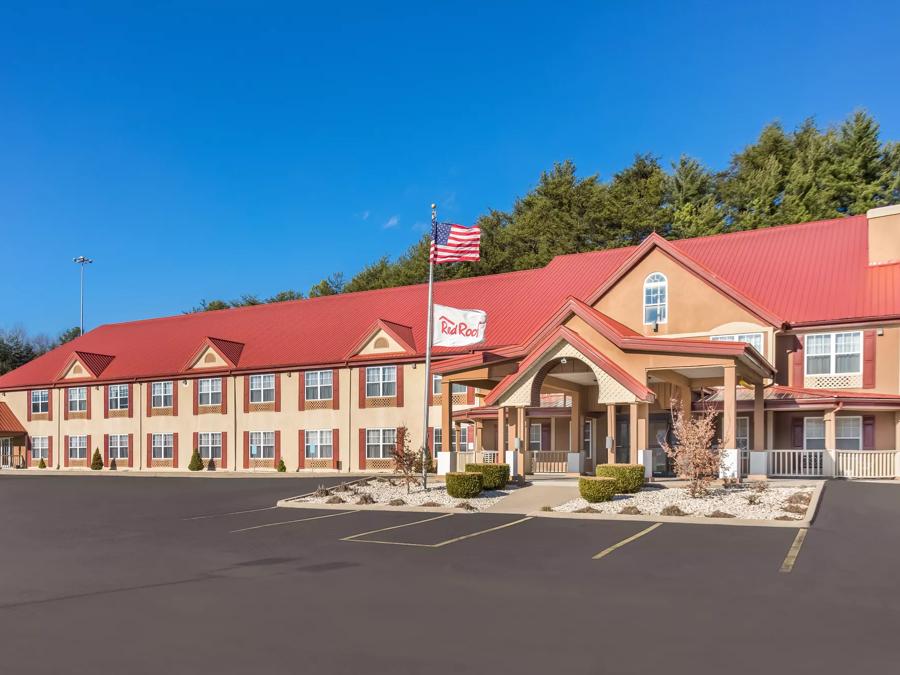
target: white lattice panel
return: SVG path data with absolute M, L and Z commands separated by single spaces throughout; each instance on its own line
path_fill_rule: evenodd
M 860 388 L 863 386 L 862 377 L 859 373 L 854 375 L 806 375 L 804 379 L 804 384 L 805 388 L 824 389 Z

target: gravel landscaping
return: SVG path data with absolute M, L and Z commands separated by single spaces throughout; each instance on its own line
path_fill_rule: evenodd
M 556 512 L 595 512 L 607 514 L 629 513 L 635 515 L 678 515 L 767 520 L 803 520 L 814 488 L 810 486 L 776 487 L 769 486 L 764 489 L 749 484 L 728 488 L 716 487 L 705 498 L 691 498 L 684 487 L 666 487 L 644 488 L 636 494 L 618 495 L 611 501 L 591 504 L 579 497 L 554 508 Z
M 402 480 L 395 477 L 379 477 L 370 479 L 367 484 L 357 483 L 345 486 L 341 485 L 327 490 L 322 489 L 320 494 L 302 498 L 296 501 L 304 503 L 321 503 L 357 505 L 372 504 L 396 506 L 459 507 L 461 511 L 466 510 L 482 511 L 496 504 L 518 487 L 511 484 L 501 490 L 485 490 L 478 497 L 469 499 L 460 499 L 449 496 L 442 482 L 430 481 L 427 490 L 423 490 L 420 484 L 413 484 L 408 495 L 406 485 Z M 473 508 L 468 509 L 460 504 L 467 504 Z M 336 497 L 344 501 L 338 501 Z

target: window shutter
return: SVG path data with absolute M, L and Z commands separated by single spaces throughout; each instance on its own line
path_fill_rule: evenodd
M 224 376 L 221 379 L 221 401 L 220 410 L 221 414 L 227 414 L 228 408 L 228 378 Z M 223 451 L 223 459 L 224 457 L 224 449 Z
M 274 464 L 276 468 L 281 460 L 281 433 L 279 429 L 274 432 Z M 278 377 L 276 374 L 276 378 Z
M 53 419 L 53 389 L 48 389 L 48 418 L 51 422 Z
M 24 461 L 26 468 L 31 467 L 31 436 L 26 435 L 25 439 L 24 452 Z
M 358 405 L 359 409 L 366 409 L 366 367 L 362 367 L 358 369 L 358 382 L 359 386 L 358 397 Z
M 146 467 L 149 468 L 152 466 L 152 434 L 147 432 L 146 437 Z
M 128 458 L 127 465 L 129 468 L 133 467 L 133 461 L 135 448 L 134 447 L 134 434 L 129 432 L 128 437 Z
M 277 372 L 274 376 L 274 384 L 275 390 L 274 395 L 275 399 L 274 402 L 274 406 L 275 412 L 280 412 L 281 408 L 281 374 Z
M 333 390 L 332 409 L 337 410 L 340 408 L 340 369 L 333 369 L 332 372 Z
M 434 451 L 434 427 L 427 427 L 427 437 L 426 441 L 427 447 L 433 457 Z
M 27 421 L 32 421 L 32 391 L 27 389 L 26 393 L 27 401 L 26 399 L 27 409 Z M 48 402 L 50 397 L 48 389 Z
M 305 411 L 305 401 L 306 403 L 305 394 L 305 372 L 299 372 L 298 375 L 299 384 L 298 391 L 298 411 Z
M 876 330 L 865 330 L 863 336 L 863 388 L 874 388 L 876 385 Z
M 148 381 L 146 389 L 146 417 L 152 417 L 152 397 L 153 383 Z
M 197 417 L 199 410 L 199 380 L 194 378 L 193 383 L 193 415 Z
M 803 448 L 804 444 L 804 425 L 803 418 L 792 418 L 791 423 L 791 430 L 792 448 Z
M 179 468 L 179 433 L 173 433 L 173 468 Z
M 332 430 L 332 443 L 333 449 L 332 464 L 332 468 L 336 470 L 339 468 L 340 451 L 339 432 L 340 431 L 337 427 Z
M 128 417 L 131 418 L 133 417 L 133 386 L 130 382 L 127 386 L 128 386 Z M 131 458 L 131 447 L 129 453 L 129 458 Z
M 298 465 L 301 470 L 305 468 L 305 429 L 298 429 L 298 438 L 299 456 Z
M 406 429 L 403 427 L 397 427 L 396 432 L 396 439 L 395 448 L 399 449 L 403 447 L 405 436 Z
M 249 469 L 250 465 L 250 459 L 249 455 L 250 451 L 249 431 L 243 431 L 243 469 Z
M 199 433 L 195 431 L 192 435 L 192 453 L 193 451 L 194 450 L 199 450 Z
M 91 435 L 87 435 L 86 440 L 86 458 L 85 458 L 88 468 L 91 462 L 93 452 L 92 447 L 92 440 Z
M 63 455 L 63 465 L 68 468 L 69 462 L 69 448 L 68 435 L 63 435 L 63 447 L 61 451 Z
M 404 368 L 403 364 L 398 364 L 396 367 L 396 407 L 404 407 Z
M 103 463 L 104 467 L 109 467 L 109 434 L 103 434 L 103 442 L 104 446 L 103 453 Z
M 104 411 L 103 416 L 106 420 L 109 416 L 109 405 L 110 385 L 106 385 L 102 390 L 104 398 Z
M 431 373 L 426 375 L 430 380 L 427 390 L 427 402 L 428 406 L 432 406 L 434 403 L 433 398 L 434 394 L 433 390 L 434 380 L 434 375 L 435 374 Z
M 876 449 L 875 445 L 875 417 L 870 415 L 863 417 L 863 449 L 868 450 L 872 450 Z
M 467 401 L 466 401 L 468 405 L 474 405 L 475 401 L 475 388 L 470 386 L 467 389 Z
M 92 403 L 92 387 L 88 385 L 85 385 L 86 407 L 86 417 L 89 421 L 91 419 Z
M 250 397 L 250 376 L 245 375 L 243 385 L 243 400 L 244 412 L 247 413 L 249 412 Z
M 177 417 L 178 413 L 178 394 L 179 384 L 177 380 L 172 380 L 172 389 L 173 393 L 172 402 L 172 415 Z
M 366 430 L 360 427 L 358 440 L 359 440 L 358 452 L 359 470 L 366 470 Z
M 53 468 L 53 437 L 49 436 L 47 439 L 47 443 L 48 457 L 47 464 L 49 468 Z
M 228 446 L 227 439 L 227 432 L 222 432 L 221 437 L 221 446 L 222 450 L 221 457 L 218 468 L 223 469 L 227 467 Z M 223 377 L 223 387 L 225 380 Z
M 803 387 L 804 383 L 804 367 L 803 358 L 804 354 L 803 350 L 804 346 L 802 336 L 795 336 L 794 350 L 792 356 L 792 369 L 791 386 L 796 387 Z
M 65 388 L 61 391 L 63 391 L 63 419 L 68 421 L 69 413 L 69 388 Z M 49 400 L 49 393 L 48 398 Z

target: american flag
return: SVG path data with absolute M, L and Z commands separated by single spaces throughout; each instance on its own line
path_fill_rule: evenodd
M 433 227 L 430 255 L 431 262 L 438 264 L 462 261 L 478 261 L 480 248 L 480 226 L 468 227 L 456 224 L 438 222 Z

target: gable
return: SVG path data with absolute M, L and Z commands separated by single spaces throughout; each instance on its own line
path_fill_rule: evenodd
M 92 375 L 88 369 L 77 359 L 73 359 L 69 366 L 65 371 L 60 379 L 66 380 L 75 379 L 83 379 L 88 377 L 92 377 Z
M 390 335 L 383 329 L 378 329 L 370 336 L 357 353 L 359 355 L 368 355 L 386 353 L 406 352 L 406 350 L 394 337 Z
M 189 369 L 222 368 L 226 368 L 230 365 L 210 346 L 206 346 L 189 367 Z
M 692 271 L 660 249 L 655 247 L 620 278 L 593 304 L 594 308 L 644 335 L 671 335 L 709 332 L 725 323 L 735 323 L 763 325 L 761 319 L 743 307 L 737 300 L 730 298 L 703 277 L 701 272 Z M 668 301 L 667 322 L 658 324 L 658 332 L 654 333 L 651 325 L 644 325 L 643 306 L 644 282 L 651 273 L 662 273 L 668 281 Z

